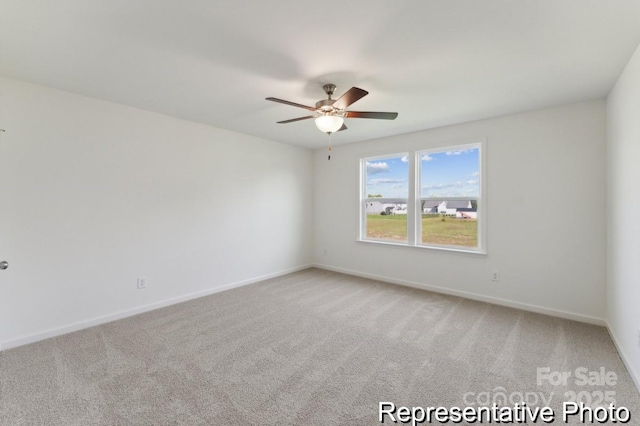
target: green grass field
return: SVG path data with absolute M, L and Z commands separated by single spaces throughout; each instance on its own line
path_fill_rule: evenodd
M 441 217 L 423 216 L 422 221 L 422 243 L 429 244 L 462 246 L 469 247 L 477 247 L 477 220 L 471 219 L 459 219 L 448 217 L 443 221 Z M 407 219 L 406 215 L 367 215 L 367 238 L 403 242 L 407 242 Z

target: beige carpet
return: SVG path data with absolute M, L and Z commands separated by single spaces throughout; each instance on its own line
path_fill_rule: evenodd
M 581 398 L 599 399 L 600 393 L 615 397 L 617 405 L 631 409 L 632 424 L 640 424 L 640 397 L 604 328 L 315 269 L 310 269 L 0 353 L 0 423 L 4 425 L 180 424 L 199 425 L 279 425 L 378 424 L 378 402 L 387 400 L 399 406 L 452 407 L 476 406 L 505 393 L 514 402 L 526 397 L 531 405 L 551 405 L 559 419 L 566 392 L 582 392 Z M 574 371 L 582 367 L 593 373 L 602 368 L 617 375 L 615 385 L 577 385 Z M 566 385 L 536 384 L 538 368 L 573 372 Z

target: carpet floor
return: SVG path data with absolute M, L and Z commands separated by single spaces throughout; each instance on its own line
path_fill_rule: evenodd
M 397 407 L 479 407 L 494 403 L 509 406 L 524 400 L 531 407 L 551 406 L 556 415 L 555 424 L 562 424 L 562 401 L 579 400 L 591 405 L 607 405 L 610 400 L 631 411 L 631 424 L 640 424 L 640 397 L 605 328 L 317 269 L 309 269 L 6 351 L 0 353 L 0 425 L 328 425 L 333 424 L 378 425 L 379 401 L 393 402 Z M 581 424 L 578 418 L 571 418 L 568 424 Z

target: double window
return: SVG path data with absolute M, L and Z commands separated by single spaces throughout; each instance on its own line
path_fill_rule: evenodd
M 477 252 L 484 252 L 486 215 L 483 197 L 483 142 L 472 144 L 400 153 L 361 159 L 361 240 L 391 243 L 414 246 Z

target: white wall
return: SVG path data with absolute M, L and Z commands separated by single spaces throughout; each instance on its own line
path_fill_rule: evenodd
M 605 101 L 592 101 L 425 131 L 344 146 L 335 147 L 329 162 L 323 149 L 315 152 L 315 262 L 327 268 L 380 277 L 396 282 L 424 287 L 435 286 L 440 290 L 519 307 L 602 324 L 605 314 L 605 134 Z M 488 215 L 488 255 L 467 254 L 357 242 L 358 232 L 359 158 L 469 142 L 486 137 L 488 177 L 487 197 Z M 491 281 L 491 271 L 500 271 L 501 281 L 497 283 Z
M 640 180 L 640 167 L 638 163 L 640 159 L 640 46 L 636 51 L 607 98 L 607 131 L 608 135 L 607 156 L 608 231 L 607 274 L 607 320 L 619 350 L 640 389 L 640 270 L 637 265 L 640 258 L 640 220 L 638 216 L 640 209 L 640 192 L 638 188 Z
M 311 151 L 119 105 L 7 79 L 0 79 L 0 128 L 7 129 L 0 139 L 0 260 L 10 261 L 9 269 L 0 272 L 0 343 L 6 348 L 60 332 L 131 313 L 151 305 L 279 273 L 311 263 L 312 214 L 312 155 Z M 149 289 L 136 290 L 136 278 L 147 275 Z

